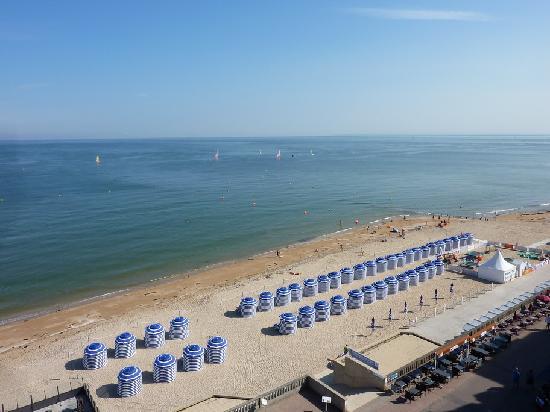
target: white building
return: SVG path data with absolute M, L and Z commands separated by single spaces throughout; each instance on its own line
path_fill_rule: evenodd
M 494 256 L 478 267 L 478 277 L 496 283 L 505 283 L 513 280 L 516 276 L 517 269 L 515 265 L 507 262 L 503 257 L 499 249 Z

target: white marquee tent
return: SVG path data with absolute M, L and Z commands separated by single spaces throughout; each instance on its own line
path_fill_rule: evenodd
M 506 261 L 498 249 L 494 256 L 478 267 L 478 277 L 496 283 L 505 283 L 511 281 L 516 275 L 516 266 Z

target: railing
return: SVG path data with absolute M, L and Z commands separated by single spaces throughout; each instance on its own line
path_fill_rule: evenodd
M 262 399 L 265 399 L 267 401 L 273 400 L 294 391 L 301 389 L 307 381 L 307 375 L 305 375 L 278 387 L 255 398 L 245 402 L 227 410 L 226 412 L 248 412 L 255 411 L 262 406 Z
M 74 397 L 80 402 L 78 399 L 85 397 L 89 407 L 95 412 L 100 412 L 90 393 L 88 385 L 78 381 L 73 382 L 71 381 L 64 382 L 56 381 L 54 385 L 47 385 L 40 394 L 34 393 L 30 393 L 10 403 L 1 403 L 1 412 L 13 411 L 14 412 L 22 412 L 33 411 L 39 409 L 47 408 L 58 403 Z

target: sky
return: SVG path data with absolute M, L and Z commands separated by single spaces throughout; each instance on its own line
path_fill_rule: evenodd
M 549 134 L 550 128 L 550 2 L 531 0 L 346 1 L 308 0 L 93 1 L 7 0 L 0 1 L 0 138 L 111 138 L 335 135 L 362 134 Z

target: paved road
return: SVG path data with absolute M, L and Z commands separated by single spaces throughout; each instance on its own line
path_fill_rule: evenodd
M 435 389 L 410 404 L 395 395 L 379 398 L 357 410 L 365 412 L 420 411 L 454 411 L 465 412 L 516 411 L 520 412 L 536 410 L 534 402 L 535 391 L 525 383 L 525 377 L 529 369 L 533 369 L 535 374 L 535 384 L 539 387 L 541 383 L 550 382 L 550 332 L 545 329 L 544 321 L 538 321 L 530 330 L 521 332 L 519 337 L 514 337 L 511 344 L 507 349 L 488 360 L 476 372 L 468 372 L 459 377 L 455 378 L 441 389 Z M 520 389 L 515 389 L 512 385 L 512 370 L 515 366 L 519 367 L 522 374 Z

